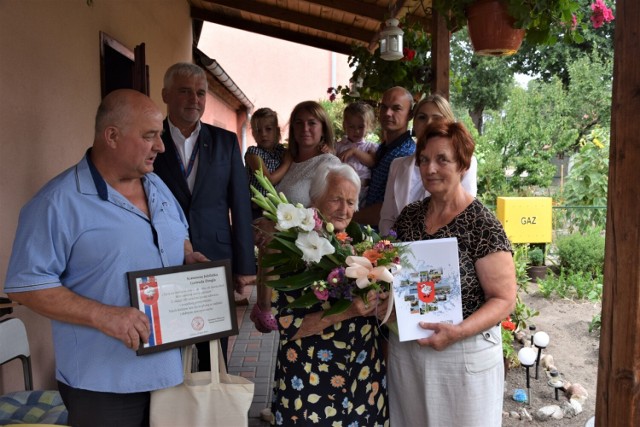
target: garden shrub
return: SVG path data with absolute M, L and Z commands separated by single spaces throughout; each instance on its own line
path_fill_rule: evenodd
M 583 234 L 575 234 L 559 238 L 556 243 L 561 268 L 571 272 L 582 273 L 589 273 L 592 277 L 596 277 L 603 272 L 604 266 L 605 239 L 601 234 L 599 229 L 593 229 Z

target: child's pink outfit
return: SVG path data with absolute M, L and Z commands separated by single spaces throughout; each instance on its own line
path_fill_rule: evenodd
M 359 200 L 362 205 L 366 196 L 370 178 L 371 178 L 371 172 L 370 168 L 360 162 L 355 156 L 351 156 L 345 163 L 353 167 L 360 178 L 361 182 L 361 188 L 359 196 Z M 356 142 L 350 141 L 346 136 L 336 144 L 336 155 L 338 156 L 345 151 L 351 148 L 355 148 L 365 152 L 377 152 L 378 144 L 363 140 Z

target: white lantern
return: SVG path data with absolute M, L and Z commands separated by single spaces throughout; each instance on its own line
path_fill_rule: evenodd
M 399 22 L 396 18 L 387 20 L 385 29 L 381 31 L 380 46 L 380 57 L 385 60 L 391 61 L 403 58 L 403 36 L 404 32 L 398 27 Z
M 522 366 L 529 367 L 533 366 L 536 360 L 536 352 L 530 347 L 523 347 L 518 353 L 518 358 Z
M 529 368 L 536 362 L 536 352 L 530 347 L 523 347 L 518 353 L 518 358 L 522 366 L 525 367 L 526 376 L 527 394 L 527 404 L 531 405 L 531 401 L 530 382 Z
M 544 332 L 541 331 L 534 334 L 534 345 L 539 348 L 545 348 L 548 346 L 550 339 L 548 334 Z

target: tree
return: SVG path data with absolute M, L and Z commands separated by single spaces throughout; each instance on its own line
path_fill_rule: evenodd
M 591 207 L 598 206 L 606 206 L 607 201 L 609 155 L 609 135 L 607 130 L 597 127 L 580 141 L 580 149 L 573 159 L 573 165 L 569 173 L 562 195 L 566 205 Z M 604 228 L 606 220 L 606 209 L 578 209 L 571 211 L 570 222 L 583 232 L 594 227 Z
M 531 80 L 527 89 L 517 87 L 512 90 L 503 110 L 487 112 L 486 133 L 478 141 L 479 179 L 479 194 L 486 194 L 491 199 L 497 195 L 522 192 L 530 188 L 550 186 L 556 167 L 550 162 L 553 157 L 574 154 L 595 127 L 608 129 L 610 122 L 611 86 L 611 62 L 603 62 L 597 55 L 593 57 L 584 56 L 567 66 L 572 84 L 566 89 L 559 77 L 552 78 L 550 82 Z M 508 180 L 504 175 L 507 170 L 511 172 Z
M 567 91 L 568 102 L 570 113 L 574 120 L 574 125 L 577 131 L 577 137 L 568 148 L 573 151 L 579 146 L 581 139 L 589 135 L 596 127 L 609 128 L 611 119 L 612 74 L 613 70 L 612 58 L 596 53 L 589 55 L 585 55 L 568 65 L 569 74 L 571 83 Z
M 492 198 L 498 195 L 496 191 L 522 192 L 530 187 L 550 187 L 555 171 L 555 167 L 551 160 L 557 152 L 557 147 L 564 147 L 574 140 L 576 132 L 568 121 L 567 97 L 558 78 L 551 83 L 532 82 L 527 90 L 515 86 L 503 111 L 490 111 L 486 126 L 487 131 L 479 141 L 478 151 L 482 153 L 479 159 L 479 193 L 485 193 Z M 509 171 L 510 178 L 504 178 L 505 171 Z
M 516 55 L 510 58 L 512 69 L 516 72 L 539 78 L 546 82 L 550 82 L 553 77 L 559 77 L 566 89 L 570 84 L 569 66 L 578 58 L 597 52 L 605 63 L 613 59 L 613 50 L 614 21 L 595 29 L 590 22 L 585 22 L 574 30 L 579 32 L 584 40 L 581 44 L 562 40 L 552 45 L 534 45 L 525 41 Z M 581 0 L 582 15 L 586 17 L 591 15 L 590 5 L 593 0 Z
M 323 100 L 318 101 L 327 113 L 334 129 L 336 140 L 340 140 L 344 136 L 343 123 L 343 112 L 346 106 L 346 105 L 342 99 L 334 99 L 333 101 Z
M 487 109 L 497 110 L 501 109 L 508 97 L 511 88 L 514 84 L 513 72 L 505 58 L 475 56 L 468 40 L 467 31 L 457 31 L 453 36 L 451 44 L 451 69 L 453 75 L 451 81 L 451 96 L 452 104 L 458 109 L 464 107 L 468 112 L 477 131 L 482 135 L 483 129 L 483 114 Z

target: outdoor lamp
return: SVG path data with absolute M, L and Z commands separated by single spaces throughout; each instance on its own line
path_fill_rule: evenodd
M 538 348 L 538 351 L 536 360 L 536 364 L 535 379 L 538 379 L 538 369 L 542 350 L 548 346 L 549 342 L 549 336 L 547 333 L 540 331 L 541 332 L 536 332 L 533 338 L 534 345 Z
M 536 358 L 536 354 L 532 347 L 523 347 L 518 353 L 518 358 L 522 366 L 524 366 L 526 371 L 527 398 L 527 402 L 530 406 L 531 403 L 530 386 L 530 378 L 529 369 L 535 362 Z
M 399 21 L 396 19 L 387 19 L 385 28 L 380 33 L 380 57 L 385 60 L 390 61 L 398 60 L 404 57 L 403 48 L 403 36 L 404 32 L 398 27 Z
M 554 390 L 555 400 L 559 400 L 559 396 L 558 389 L 564 386 L 564 381 L 560 378 L 559 373 L 556 369 L 553 369 L 549 371 L 550 379 L 547 384 L 555 389 Z
M 536 326 L 532 324 L 530 325 L 529 326 L 529 330 L 531 346 L 535 345 L 534 344 L 533 339 L 536 329 Z

